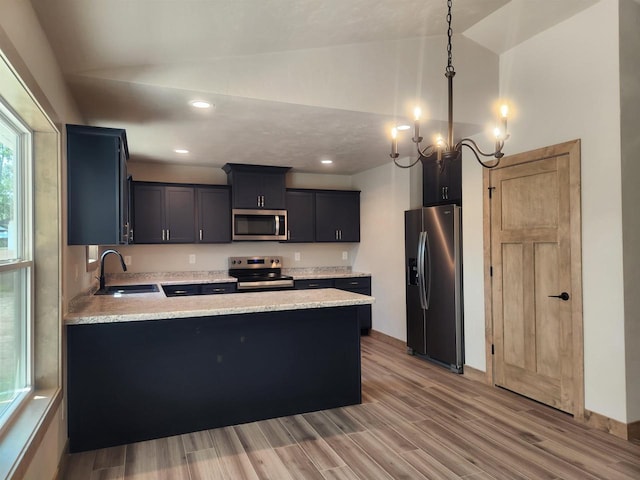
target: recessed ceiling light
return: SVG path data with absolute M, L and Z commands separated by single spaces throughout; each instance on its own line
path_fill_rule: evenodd
M 174 149 L 174 152 L 180 154 L 185 154 L 189 153 L 189 150 L 185 149 Z
M 410 126 L 408 125 L 400 125 L 395 128 L 399 131 L 409 130 L 410 128 Z
M 324 164 L 332 164 L 333 162 L 333 161 L 328 159 L 325 159 L 321 160 L 321 163 Z
M 198 108 L 204 109 L 209 108 L 213 105 L 209 102 L 197 100 L 199 101 L 192 101 L 191 104 L 193 107 Z

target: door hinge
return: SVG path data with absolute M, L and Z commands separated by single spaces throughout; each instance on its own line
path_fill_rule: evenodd
M 493 277 L 493 268 L 494 267 L 490 266 L 490 277 Z
M 492 343 L 491 348 L 491 354 L 494 355 L 495 353 L 494 343 L 493 345 Z
M 496 187 L 488 187 L 489 195 L 490 200 L 492 198 L 493 190 L 495 190 Z

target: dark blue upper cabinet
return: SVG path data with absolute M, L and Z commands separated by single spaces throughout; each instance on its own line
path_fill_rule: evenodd
M 422 160 L 423 178 L 423 206 L 429 206 L 445 204 L 454 204 L 461 205 L 462 201 L 462 159 L 460 153 L 457 157 L 449 159 L 444 159 L 439 163 L 433 156 Z
M 129 191 L 127 177 L 128 148 L 125 130 L 121 129 L 71 125 L 67 125 L 67 211 L 68 235 L 67 244 L 72 245 L 116 245 L 129 243 L 130 230 L 129 215 Z
M 286 209 L 285 186 L 285 174 L 291 167 L 282 167 L 227 163 L 222 167 L 228 176 L 228 183 L 232 188 L 232 209 L 257 209 L 282 210 Z

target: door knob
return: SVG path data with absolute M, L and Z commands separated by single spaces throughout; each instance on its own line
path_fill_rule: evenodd
M 563 292 L 559 295 L 550 295 L 549 298 L 558 298 L 564 301 L 570 300 L 569 299 L 570 297 L 568 293 L 567 292 Z

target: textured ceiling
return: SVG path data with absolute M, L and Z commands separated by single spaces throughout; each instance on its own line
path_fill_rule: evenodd
M 408 122 L 412 104 L 421 101 L 430 118 L 424 129 L 443 131 L 446 107 L 445 59 L 446 4 L 444 0 L 189 0 L 31 0 L 87 125 L 126 127 L 132 160 L 220 166 L 227 162 L 291 166 L 298 171 L 350 174 L 389 162 L 389 126 Z M 456 136 L 471 135 L 487 129 L 487 120 L 491 120 L 491 103 L 497 95 L 497 55 L 489 49 L 501 51 L 510 43 L 490 28 L 481 29 L 482 22 L 490 22 L 492 13 L 524 15 L 522 8 L 505 13 L 509 0 L 454 0 L 454 64 L 456 68 Z M 541 15 L 517 40 L 549 27 L 553 20 Z M 563 14 L 569 15 L 594 2 L 586 0 L 569 0 Z M 188 101 L 204 98 L 216 106 L 206 111 L 193 109 Z M 399 141 L 402 154 L 412 152 L 409 133 Z M 457 35 L 472 27 L 477 29 L 474 41 Z M 513 0 L 519 3 L 566 3 L 553 0 Z M 174 148 L 188 148 L 188 155 L 176 155 Z M 335 161 L 330 167 L 319 164 L 324 157 Z

